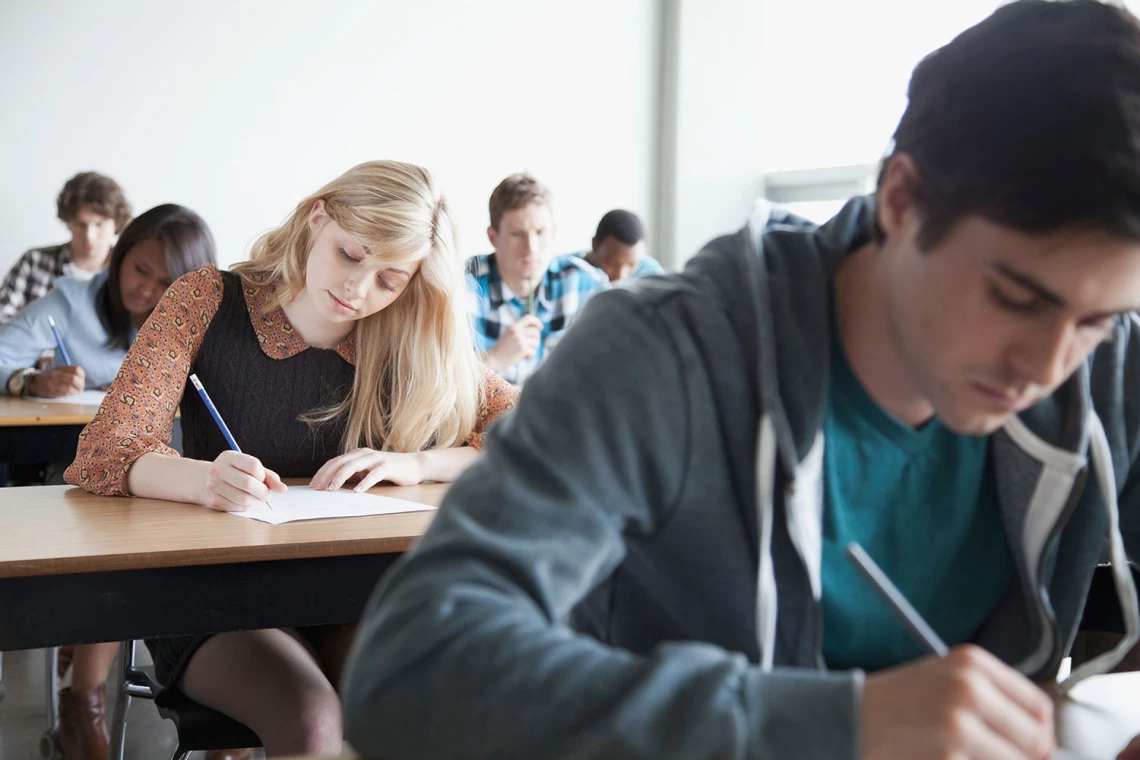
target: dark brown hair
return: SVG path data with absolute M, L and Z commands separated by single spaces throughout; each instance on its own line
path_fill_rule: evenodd
M 116 233 L 120 233 L 131 219 L 132 209 L 120 186 L 112 178 L 93 172 L 82 172 L 69 179 L 62 189 L 57 199 L 57 216 L 67 225 L 74 219 L 81 205 L 89 205 L 96 213 L 114 220 Z
M 492 192 L 489 203 L 490 223 L 493 229 L 498 230 L 503 214 L 508 211 L 522 208 L 532 203 L 536 203 L 551 208 L 552 204 L 552 196 L 549 190 L 529 173 L 516 173 L 507 177 Z

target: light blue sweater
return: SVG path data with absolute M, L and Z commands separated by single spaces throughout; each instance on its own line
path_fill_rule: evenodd
M 86 389 L 97 389 L 108 385 L 115 377 L 126 354 L 125 349 L 108 346 L 109 334 L 98 314 L 96 300 L 101 287 L 106 283 L 108 273 L 104 272 L 87 281 L 67 277 L 58 279 L 55 290 L 23 309 L 10 321 L 0 327 L 0 390 L 7 395 L 7 380 L 17 371 L 34 366 L 42 351 L 57 348 L 48 321 L 49 314 L 54 318 L 72 362 L 82 367 L 86 374 Z M 132 327 L 130 338 L 132 342 L 138 331 Z M 63 363 L 57 349 L 56 364 Z

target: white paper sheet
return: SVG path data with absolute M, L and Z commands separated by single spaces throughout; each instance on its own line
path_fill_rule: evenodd
M 95 406 L 99 406 L 103 401 L 106 395 L 105 391 L 93 390 L 86 390 L 81 393 L 65 397 L 53 398 L 44 398 L 36 397 L 30 400 L 42 403 L 69 404 L 75 404 Z
M 434 510 L 434 507 L 400 499 L 365 493 L 356 493 L 347 490 L 331 491 L 316 490 L 305 486 L 290 486 L 284 494 L 272 494 L 270 501 L 272 507 L 259 507 L 240 512 L 232 512 L 228 514 L 276 524 L 302 520 L 375 515 Z

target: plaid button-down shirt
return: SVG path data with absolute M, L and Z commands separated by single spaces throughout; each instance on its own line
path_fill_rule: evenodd
M 553 258 L 537 288 L 535 298 L 535 315 L 543 324 L 539 347 L 534 357 L 524 360 L 498 374 L 509 382 L 521 386 L 538 368 L 572 325 L 578 312 L 593 295 L 609 287 L 608 279 L 604 272 L 592 266 L 576 255 L 568 254 Z M 494 346 L 501 334 L 527 312 L 526 299 L 518 296 L 503 282 L 493 253 L 472 257 L 467 264 L 468 281 L 471 292 L 471 311 L 475 332 L 477 349 L 484 352 Z
M 85 271 L 71 264 L 70 242 L 59 245 L 33 249 L 24 253 L 8 273 L 0 287 L 0 325 L 8 322 L 23 308 L 53 290 L 57 279 L 64 276 L 76 277 L 80 279 L 91 279 L 95 273 Z

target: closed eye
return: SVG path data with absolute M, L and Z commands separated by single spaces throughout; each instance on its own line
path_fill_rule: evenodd
M 998 286 L 992 285 L 990 288 L 990 296 L 995 303 L 1002 308 L 1015 313 L 1028 314 L 1033 312 L 1039 308 L 1040 304 L 1038 299 L 1032 296 L 1026 299 L 1013 296 L 1008 293 Z
M 1117 319 L 1117 315 L 1107 315 L 1084 321 L 1079 326 L 1083 328 L 1097 332 L 1103 333 L 1106 339 L 1110 336 L 1115 327 Z

